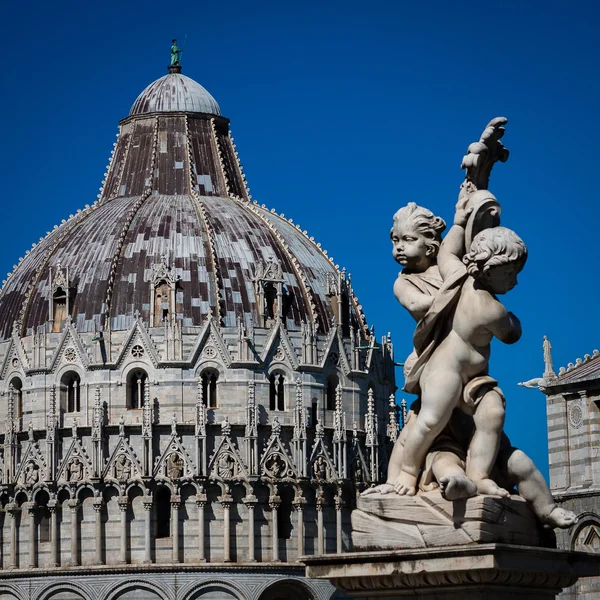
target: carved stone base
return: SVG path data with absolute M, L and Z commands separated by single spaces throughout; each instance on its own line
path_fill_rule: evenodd
M 519 495 L 504 499 L 487 496 L 477 496 L 466 500 L 446 501 L 439 492 L 430 492 L 425 494 L 411 497 L 394 494 L 375 494 L 359 497 L 356 510 L 352 512 L 352 541 L 355 550 L 372 550 L 414 548 L 426 548 L 484 543 L 505 543 L 532 546 L 548 545 L 548 539 L 526 502 Z
M 314 557 L 304 557 L 308 577 L 328 580 L 338 589 L 360 600 L 417 598 L 421 600 L 551 600 L 564 588 L 573 584 L 581 577 L 597 576 L 600 572 L 600 555 L 565 551 L 561 550 L 497 544 L 480 544 L 431 549 L 376 552 L 362 552 Z

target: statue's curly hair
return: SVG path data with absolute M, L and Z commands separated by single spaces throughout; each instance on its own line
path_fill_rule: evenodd
M 394 227 L 399 224 L 403 224 L 404 226 L 413 230 L 424 236 L 427 247 L 433 248 L 433 257 L 437 256 L 442 240 L 441 236 L 446 227 L 445 221 L 441 218 L 436 216 L 429 210 L 419 206 L 414 202 L 409 202 L 408 204 L 397 211 L 394 216 Z M 390 234 L 390 237 L 393 233 L 393 227 Z
M 523 268 L 527 259 L 527 250 L 525 244 L 515 232 L 507 228 L 500 226 L 486 229 L 478 233 L 473 240 L 467 254 L 463 257 L 463 261 L 467 268 L 468 274 L 477 278 L 489 271 L 492 267 L 515 262 L 518 266 L 519 271 Z

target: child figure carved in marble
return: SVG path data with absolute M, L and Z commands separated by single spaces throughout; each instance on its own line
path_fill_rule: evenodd
M 390 456 L 387 483 L 363 493 L 414 495 L 418 487 L 422 493 L 439 487 L 448 501 L 483 494 L 506 497 L 514 486 L 540 520 L 549 527 L 569 527 L 576 521 L 575 514 L 557 507 L 542 475 L 528 456 L 512 446 L 504 433 L 505 400 L 496 380 L 488 375 L 490 343 L 494 336 L 510 345 L 521 337 L 520 322 L 497 298 L 514 287 L 527 258 L 526 246 L 513 231 L 499 226 L 500 204 L 486 188 L 493 162 L 506 160 L 508 152 L 500 142 L 506 118 L 491 121 L 478 143 L 472 144 L 463 162 L 468 174 L 459 196 L 453 226 L 442 243 L 441 236 L 446 223 L 428 210 L 411 202 L 396 213 L 391 234 L 394 258 L 404 267 L 394 285 L 394 295 L 417 322 L 414 338 L 415 349 L 405 362 L 406 391 L 419 395 Z
M 504 398 L 495 381 L 487 376 L 491 341 L 494 336 L 506 343 L 514 343 L 520 338 L 521 330 L 519 320 L 499 302 L 496 295 L 505 293 L 516 285 L 518 272 L 523 268 L 526 258 L 526 248 L 522 241 L 510 230 L 500 227 L 483 230 L 473 240 L 469 253 L 461 260 L 464 243 L 464 228 L 473 209 L 468 197 L 459 201 L 453 226 L 442 244 L 439 257 L 439 267 L 444 282 L 454 282 L 445 289 L 454 294 L 456 306 L 449 310 L 450 302 L 446 307 L 449 317 L 448 332 L 428 358 L 419 379 L 422 406 L 404 448 L 402 471 L 396 481 L 396 489 L 399 494 L 413 495 L 416 491 L 417 477 L 428 450 L 437 436 L 449 422 L 452 411 L 460 404 L 465 412 L 473 414 L 476 428 L 470 447 L 467 475 L 476 485 L 479 493 L 503 496 L 508 494 L 489 478 L 498 451 L 504 420 Z

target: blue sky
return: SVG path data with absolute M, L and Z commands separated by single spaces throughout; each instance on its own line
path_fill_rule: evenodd
M 184 73 L 202 83 L 216 98 L 231 125 L 254 199 L 300 222 L 352 276 L 357 294 L 379 337 L 391 330 L 399 362 L 410 352 L 413 322 L 393 298 L 392 285 L 399 268 L 392 259 L 389 235 L 393 213 L 408 201 L 416 201 L 450 221 L 463 174 L 459 164 L 469 142 L 476 140 L 489 119 L 501 115 L 509 118 L 505 143 L 512 153 L 508 163 L 495 167 L 490 187 L 503 205 L 503 224 L 516 230 L 529 247 L 529 259 L 517 289 L 505 296 L 507 306 L 521 318 L 525 334 L 516 346 L 493 345 L 491 369 L 507 396 L 507 431 L 514 444 L 527 451 L 547 473 L 547 445 L 544 395 L 517 387 L 516 382 L 542 374 L 542 336 L 547 333 L 553 345 L 556 370 L 600 345 L 599 324 L 593 309 L 599 290 L 595 267 L 597 258 L 596 127 L 600 66 L 599 5 L 593 2 L 513 1 L 476 3 L 436 1 L 417 3 L 370 1 L 247 2 L 226 0 L 216 3 L 105 2 L 101 3 L 33 2 L 11 3 L 3 9 L 2 47 L 4 82 L 0 103 L 4 123 L 0 159 L 3 188 L 3 242 L 0 254 L 0 273 L 7 273 L 33 242 L 71 213 L 95 200 L 120 120 L 145 86 L 166 72 L 171 38 L 187 39 L 182 61 Z

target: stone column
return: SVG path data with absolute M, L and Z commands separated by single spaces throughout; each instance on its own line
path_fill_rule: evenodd
M 17 545 L 17 514 L 19 509 L 15 503 L 9 503 L 6 507 L 7 512 L 10 516 L 11 520 L 10 525 L 11 534 L 10 543 L 10 569 L 18 568 Z
M 181 501 L 181 497 L 177 495 L 171 497 L 171 526 L 172 548 L 172 559 L 173 563 L 180 563 L 179 554 L 179 509 Z
M 248 507 L 248 562 L 256 562 L 255 553 L 255 525 L 254 512 L 257 501 L 257 497 L 253 495 L 248 495 L 243 500 L 244 504 Z
M 335 496 L 336 522 L 336 552 L 341 555 L 342 552 L 342 512 L 343 502 L 341 496 Z
M 206 562 L 204 547 L 205 535 L 205 508 L 207 500 L 207 495 L 199 492 L 196 496 L 196 503 L 198 510 L 198 562 Z
M 28 517 L 29 539 L 29 559 L 28 568 L 35 568 L 36 566 L 37 551 L 36 546 L 36 533 L 35 529 L 36 525 L 35 520 L 36 505 L 32 502 L 28 502 L 22 506 L 27 511 Z
M 231 562 L 230 541 L 230 509 L 233 499 L 231 495 L 225 494 L 218 498 L 223 508 L 223 521 L 224 551 L 223 562 Z
M 153 505 L 152 498 L 147 496 L 143 500 L 144 513 L 145 517 L 145 524 L 144 533 L 145 537 L 144 550 L 144 564 L 152 564 L 151 551 L 151 513 Z
M 79 526 L 78 515 L 79 503 L 76 499 L 68 500 L 68 505 L 71 511 L 71 560 L 70 565 L 75 566 L 79 565 Z
M 50 539 L 51 543 L 50 562 L 50 567 L 59 567 L 58 544 L 59 537 L 58 530 L 58 515 L 57 517 L 58 504 L 56 500 L 50 500 L 47 505 L 50 512 Z
M 278 508 L 281 503 L 281 498 L 276 495 L 269 496 L 269 505 L 272 515 L 272 562 L 279 562 L 279 547 L 278 524 Z
M 128 499 L 125 495 L 118 498 L 118 504 L 120 511 L 120 551 L 119 564 L 127 564 L 127 519 Z
M 323 514 L 323 509 L 324 499 L 322 495 L 319 495 L 316 500 L 317 524 L 317 554 L 322 556 L 325 552 L 324 547 L 324 537 Z
M 102 524 L 102 514 L 103 502 L 101 498 L 95 498 L 93 502 L 93 508 L 95 512 L 95 564 L 99 565 L 103 564 L 103 558 L 102 551 L 103 547 Z
M 303 508 L 306 501 L 305 497 L 300 496 L 295 499 L 293 504 L 296 508 L 297 516 L 297 556 L 299 557 L 304 555 L 304 527 Z

